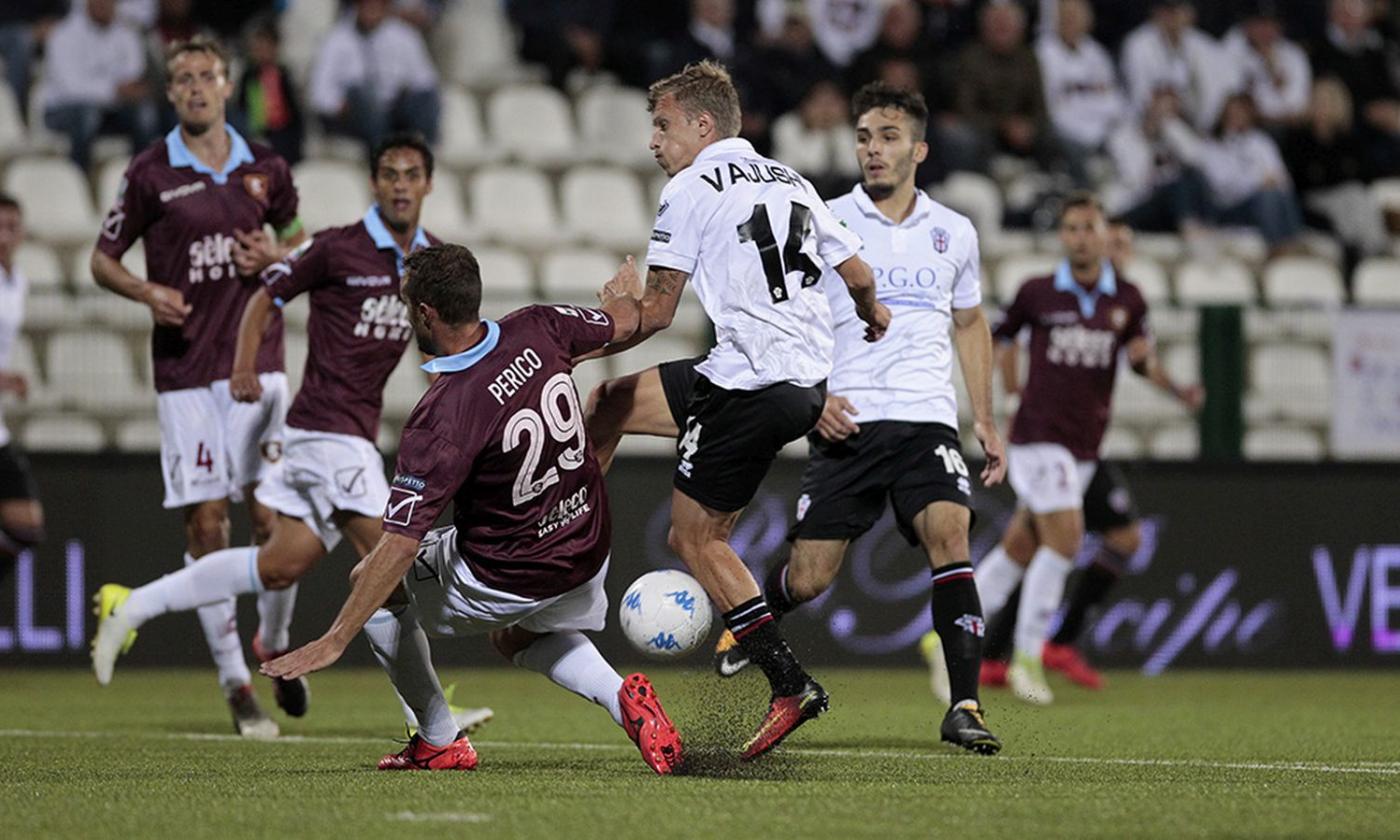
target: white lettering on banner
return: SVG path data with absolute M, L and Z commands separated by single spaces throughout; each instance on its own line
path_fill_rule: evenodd
M 1114 362 L 1115 335 L 1112 331 L 1088 329 L 1080 325 L 1055 327 L 1050 330 L 1050 344 L 1047 350 L 1047 358 L 1050 363 L 1074 367 L 1097 368 L 1109 368 Z
M 41 568 L 46 578 L 59 570 L 53 562 L 37 563 L 33 551 L 22 551 L 16 559 L 14 569 L 15 595 L 15 613 L 13 626 L 0 626 L 0 653 L 14 651 L 22 653 L 57 653 L 82 650 L 87 646 L 85 622 L 88 613 L 87 590 L 85 579 L 85 550 L 80 540 L 68 540 L 64 547 L 65 596 L 62 603 L 64 623 L 62 627 L 40 625 L 40 614 L 52 615 L 57 598 L 39 598 L 36 592 L 36 571 Z
M 1343 654 L 1351 649 L 1361 617 L 1363 596 L 1369 583 L 1371 602 L 1369 639 L 1372 650 L 1379 653 L 1400 653 L 1400 545 L 1360 545 L 1355 550 L 1344 586 L 1337 573 L 1340 559 L 1335 562 L 1327 546 L 1316 546 L 1313 551 L 1312 561 L 1322 603 L 1336 651 Z
M 1400 456 L 1400 311 L 1341 311 L 1334 321 L 1330 436 L 1332 453 L 1338 457 L 1392 459 Z M 1325 389 L 1320 398 L 1327 399 Z

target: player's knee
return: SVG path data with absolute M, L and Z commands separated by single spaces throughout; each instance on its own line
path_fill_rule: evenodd
M 274 557 L 266 552 L 260 552 L 258 560 L 258 571 L 260 580 L 266 590 L 282 590 L 288 588 L 300 580 L 310 569 L 315 561 L 308 562 L 305 558 L 288 555 L 281 555 Z
M 198 556 L 226 547 L 228 543 L 229 533 L 229 523 L 226 509 L 220 506 L 199 506 L 186 517 L 186 534 L 191 554 Z
M 41 521 L 39 524 L 27 523 L 0 523 L 0 556 L 9 559 L 14 559 L 20 552 L 35 547 L 44 541 L 46 535 Z
M 586 404 L 585 415 L 589 422 L 605 422 L 611 424 L 617 424 L 626 413 L 628 405 L 636 387 L 634 377 L 622 377 L 604 381 L 595 386 L 590 393 Z
M 931 537 L 927 548 L 932 566 L 939 567 L 961 562 L 970 562 L 970 549 L 967 528 L 960 526 L 951 525 L 939 528 Z

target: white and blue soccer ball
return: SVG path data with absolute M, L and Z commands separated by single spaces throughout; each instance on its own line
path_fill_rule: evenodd
M 703 643 L 710 632 L 713 615 L 712 605 L 700 584 L 690 575 L 678 570 L 662 570 L 647 573 L 636 580 L 626 591 L 619 608 L 620 625 L 624 635 L 637 650 L 652 658 L 669 659 L 685 655 Z

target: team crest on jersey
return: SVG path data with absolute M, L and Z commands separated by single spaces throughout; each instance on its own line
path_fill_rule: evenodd
M 935 250 L 941 254 L 946 253 L 950 245 L 950 235 L 946 230 L 940 227 L 934 227 L 931 232 L 932 243 Z
M 246 190 L 253 199 L 259 202 L 265 202 L 267 199 L 268 187 L 268 175 L 257 173 L 251 173 L 244 176 L 243 182 Z
M 1126 326 L 1128 315 L 1127 310 L 1121 307 L 1116 307 L 1111 310 L 1109 314 L 1110 324 L 1114 330 L 1121 330 Z
M 796 519 L 799 521 L 803 520 L 811 505 L 811 495 L 803 493 L 799 498 L 797 502 L 796 513 Z

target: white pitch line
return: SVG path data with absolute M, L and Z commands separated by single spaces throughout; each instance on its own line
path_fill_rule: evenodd
M 1218 761 L 1200 759 L 1120 758 L 1032 755 L 1002 755 L 994 758 L 982 758 L 977 761 L 1043 762 L 1114 766 L 1177 767 L 1265 771 L 1400 776 L 1400 762 L 1358 761 L 1345 764 L 1329 764 L 1318 762 Z M 0 737 L 105 739 L 127 737 L 144 739 L 213 742 L 243 742 L 301 744 L 360 744 L 392 745 L 392 738 L 360 736 L 322 736 L 288 735 L 273 739 L 251 739 L 234 734 L 207 733 L 31 730 L 27 729 L 0 729 Z M 962 753 L 848 749 L 844 748 L 798 748 L 783 748 L 782 754 L 823 758 L 877 758 L 938 761 L 966 758 Z M 474 745 L 489 749 L 542 749 L 609 752 L 614 751 L 629 752 L 635 749 L 632 745 L 579 742 L 540 742 L 473 740 Z
M 465 812 L 424 812 L 400 811 L 385 815 L 387 820 L 399 822 L 438 822 L 461 823 L 481 823 L 488 822 L 493 818 L 488 814 Z

